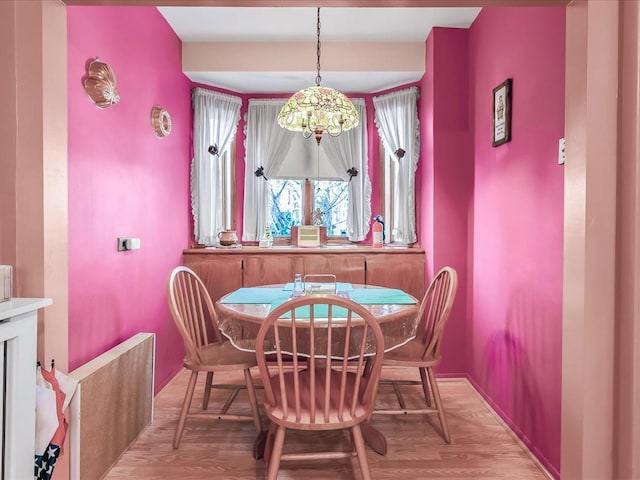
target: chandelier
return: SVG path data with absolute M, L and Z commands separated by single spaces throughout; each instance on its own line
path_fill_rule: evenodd
M 301 90 L 291 96 L 282 108 L 278 116 L 278 126 L 294 131 L 301 132 L 306 139 L 314 135 L 319 146 L 324 131 L 333 136 L 339 136 L 342 132 L 356 127 L 359 122 L 359 116 L 353 104 L 347 96 L 332 88 L 321 86 L 320 63 L 321 50 L 320 35 L 320 8 L 317 8 L 317 68 L 316 85 Z

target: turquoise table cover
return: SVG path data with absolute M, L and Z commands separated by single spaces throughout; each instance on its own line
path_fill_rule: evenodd
M 285 285 L 285 289 L 278 287 L 255 287 L 241 288 L 233 292 L 221 301 L 221 303 L 234 304 L 271 304 L 271 309 L 275 308 L 283 303 L 291 297 L 291 291 L 287 290 Z M 401 290 L 388 288 L 361 288 L 355 289 L 351 288 L 351 290 L 343 290 L 348 292 L 348 298 L 359 304 L 416 304 L 415 300 Z M 327 314 L 326 306 L 319 306 L 315 314 L 319 316 Z M 304 312 L 300 312 L 300 316 L 304 316 Z M 308 317 L 308 306 L 306 314 Z M 346 285 L 352 286 L 349 284 L 341 284 Z
M 291 297 L 291 292 L 285 291 L 280 287 L 273 288 L 271 287 L 250 287 L 246 288 L 241 288 L 233 292 L 221 301 L 221 303 L 236 304 L 274 304 L 279 305 Z
M 349 292 L 349 298 L 360 304 L 415 304 L 416 302 L 413 298 L 401 290 L 388 288 L 359 288 Z

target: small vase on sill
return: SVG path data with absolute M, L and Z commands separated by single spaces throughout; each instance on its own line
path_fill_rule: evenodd
M 267 248 L 272 246 L 273 244 L 273 238 L 270 227 L 266 227 L 265 232 L 262 239 L 260 240 L 259 247 L 262 247 Z

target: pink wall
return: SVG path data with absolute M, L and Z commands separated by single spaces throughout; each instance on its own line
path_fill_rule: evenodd
M 563 204 L 563 183 L 564 167 L 557 164 L 558 140 L 564 136 L 564 86 L 565 8 L 484 8 L 469 31 L 470 72 L 474 133 L 473 259 L 470 269 L 472 286 L 470 304 L 472 324 L 466 335 L 470 351 L 469 376 L 483 394 L 555 476 L 559 477 L 560 463 L 562 292 Z M 496 148 L 491 147 L 492 89 L 507 78 L 513 78 L 513 94 L 512 141 Z
M 456 269 L 459 281 L 456 298 L 443 340 L 443 360 L 438 370 L 439 375 L 463 375 L 467 370 L 467 284 L 468 244 L 473 184 L 473 157 L 472 132 L 469 110 L 468 29 L 436 28 L 428 36 L 426 48 L 426 72 L 421 82 L 420 110 L 421 130 L 421 156 L 417 174 L 417 212 L 419 240 L 426 252 L 426 283 L 442 267 L 448 265 Z
M 69 143 L 68 160 L 69 182 L 69 369 L 75 368 L 138 332 L 156 333 L 156 390 L 160 389 L 181 367 L 183 345 L 168 312 L 165 292 L 165 281 L 170 270 L 181 263 L 181 254 L 189 240 L 189 176 L 191 127 L 190 82 L 181 72 L 181 42 L 154 7 L 68 7 L 68 81 Z M 95 107 L 84 92 L 82 84 L 87 61 L 97 56 L 114 69 L 121 98 L 120 103 L 103 111 Z M 150 126 L 150 110 L 157 103 L 169 111 L 173 125 L 172 133 L 166 138 L 156 138 Z M 116 252 L 117 236 L 132 236 L 141 238 L 142 249 L 130 252 Z

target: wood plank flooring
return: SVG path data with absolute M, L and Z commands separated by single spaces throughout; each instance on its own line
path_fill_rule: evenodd
M 371 423 L 385 433 L 388 441 L 388 454 L 380 456 L 368 448 L 368 458 L 373 479 L 492 479 L 545 480 L 549 478 L 536 464 L 498 420 L 467 381 L 462 379 L 443 379 L 439 381 L 453 443 L 447 445 L 440 436 L 437 417 L 416 415 L 402 416 L 374 415 Z M 244 480 L 265 478 L 265 464 L 252 458 L 252 448 L 255 432 L 253 423 L 188 419 L 180 448 L 172 449 L 172 441 L 188 377 L 185 370 L 172 380 L 156 398 L 154 421 L 130 447 L 106 476 L 105 480 L 128 479 L 167 479 L 194 480 L 207 479 Z M 344 460 L 307 463 L 282 462 L 278 479 L 361 479 L 356 457 Z M 285 442 L 285 451 L 307 451 L 333 445 L 337 448 L 349 449 L 349 438 L 346 432 L 301 432 L 288 430 Z M 380 385 L 377 404 L 392 406 L 395 399 L 392 387 Z M 409 385 L 402 390 L 408 404 L 421 401 L 421 389 Z M 230 411 L 250 413 L 246 393 L 242 390 Z M 191 408 L 201 408 L 205 375 L 201 375 Z M 217 411 L 226 392 L 213 390 L 209 409 Z M 220 373 L 219 382 L 241 382 L 241 375 Z M 258 390 L 258 399 L 262 401 L 262 390 Z M 268 425 L 265 417 L 263 424 Z

